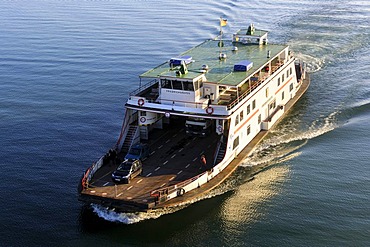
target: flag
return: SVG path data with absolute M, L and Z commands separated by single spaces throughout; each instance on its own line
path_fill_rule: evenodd
M 220 26 L 222 27 L 227 25 L 227 20 L 222 18 L 220 20 Z

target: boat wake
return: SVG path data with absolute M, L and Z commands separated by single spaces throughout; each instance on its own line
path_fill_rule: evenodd
M 241 166 L 248 167 L 260 166 L 262 165 L 267 166 L 287 161 L 288 160 L 296 157 L 301 153 L 293 153 L 308 143 L 308 140 L 318 137 L 333 130 L 338 126 L 337 121 L 337 115 L 341 112 L 337 111 L 332 113 L 327 117 L 315 120 L 309 127 L 307 130 L 300 133 L 297 129 L 293 127 L 290 122 L 275 130 L 271 130 L 270 135 L 271 136 L 266 139 L 255 149 L 251 155 L 244 160 Z
M 307 69 L 306 67 L 308 73 L 312 73 L 317 72 L 323 67 L 325 63 L 325 59 L 312 56 L 307 54 L 299 53 L 295 53 L 296 58 L 305 62 L 307 67 Z

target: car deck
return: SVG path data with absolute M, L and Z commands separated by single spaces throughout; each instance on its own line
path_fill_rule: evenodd
M 213 133 L 205 137 L 198 137 L 186 135 L 183 121 L 175 121 L 165 127 L 161 130 L 156 129 L 151 134 L 151 140 L 148 144 L 151 150 L 148 158 L 143 160 L 143 174 L 132 179 L 129 184 L 116 184 L 111 180 L 111 175 L 118 165 L 105 165 L 97 171 L 89 185 L 89 189 L 84 189 L 80 194 L 88 196 L 104 197 L 106 199 L 119 200 L 121 203 L 132 204 L 139 207 L 147 208 L 149 203 L 154 203 L 154 198 L 150 195 L 152 191 L 185 181 L 213 167 L 213 161 L 214 153 L 219 137 L 217 134 Z M 207 162 L 206 166 L 200 162 L 200 156 L 205 155 Z

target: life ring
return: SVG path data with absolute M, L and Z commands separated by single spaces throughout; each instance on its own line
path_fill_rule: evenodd
M 222 133 L 223 132 L 223 128 L 220 124 L 217 128 L 218 132 Z
M 141 123 L 145 123 L 146 122 L 146 118 L 142 116 L 141 118 L 140 116 L 140 121 Z
M 185 190 L 183 188 L 179 188 L 177 191 L 177 196 L 183 196 L 185 194 Z
M 145 105 L 144 104 L 144 100 L 143 99 L 139 99 L 138 101 L 138 105 L 141 106 Z
M 206 113 L 210 115 L 214 112 L 214 111 L 213 107 L 207 107 L 206 109 Z

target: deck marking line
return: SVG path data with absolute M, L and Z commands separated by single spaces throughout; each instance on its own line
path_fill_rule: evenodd
M 129 190 L 134 186 L 129 186 L 131 187 L 127 188 L 127 190 Z
M 157 171 L 162 167 L 158 167 L 154 170 Z
M 175 179 L 176 176 L 174 176 L 170 178 L 169 181 L 173 181 L 171 180 Z
M 137 185 L 138 184 L 141 182 L 142 182 L 143 179 L 139 179 L 141 180 L 137 181 Z
M 190 165 L 190 163 L 186 165 L 185 168 L 188 168 Z
M 122 191 L 121 193 L 120 193 L 117 195 L 115 196 L 117 197 L 121 196 L 123 193 Z
M 145 176 L 148 177 L 152 175 L 152 173 L 150 173 Z
M 206 152 L 203 150 L 199 155 L 201 156 L 202 155 Z
M 159 187 L 162 187 L 166 185 L 166 183 L 164 183 Z
M 180 153 L 183 149 L 182 147 L 178 152 Z
M 153 155 L 155 152 L 156 151 L 152 151 L 149 155 Z
M 164 146 L 162 145 L 161 145 L 157 148 L 160 149 Z
M 107 186 L 110 182 L 106 182 L 103 186 Z
M 182 173 L 182 170 L 181 170 L 176 174 L 178 175 Z
M 167 164 L 168 162 L 168 160 L 164 162 L 163 165 Z
M 170 157 L 173 158 L 177 155 L 175 153 L 173 156 Z
M 176 137 L 178 134 L 177 133 L 172 136 L 172 137 Z
M 168 140 L 164 143 L 169 143 L 171 141 L 169 140 Z
M 194 163 L 197 159 L 197 157 L 193 159 L 193 161 Z

